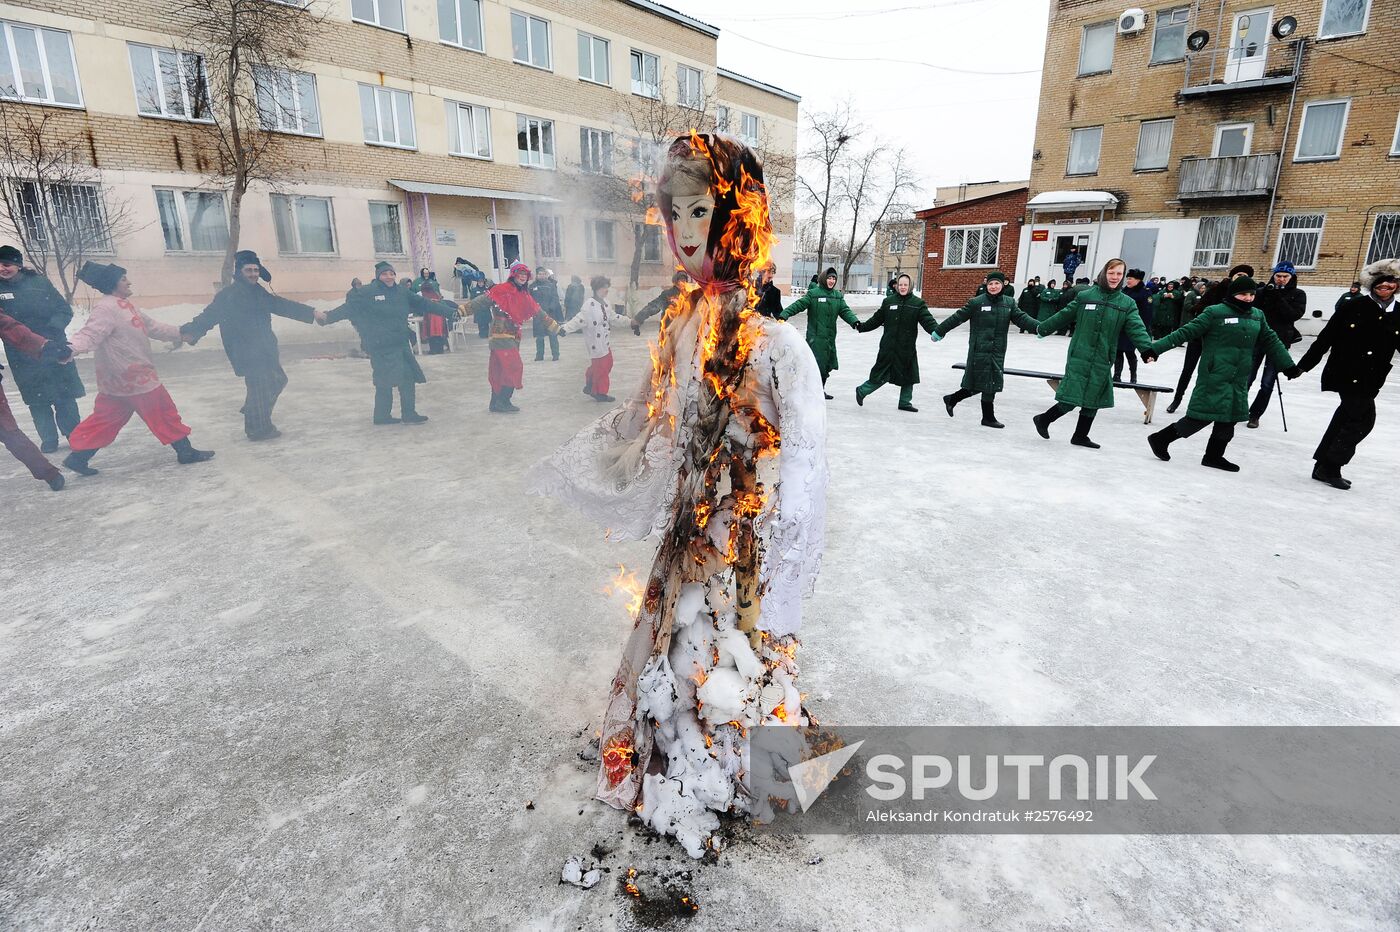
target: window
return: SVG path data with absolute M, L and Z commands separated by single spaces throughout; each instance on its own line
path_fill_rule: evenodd
M 551 69 L 550 38 L 550 26 L 549 21 L 522 13 L 511 11 L 512 48 L 514 61 L 547 70 Z
M 610 44 L 607 40 L 579 32 L 578 38 L 579 77 L 584 80 L 603 85 L 611 85 L 610 66 Z
M 642 51 L 630 50 L 630 61 L 632 93 L 656 99 L 660 97 L 659 73 L 659 64 L 656 56 Z
M 484 51 L 481 0 L 437 0 L 440 39 L 446 43 L 477 51 Z
M 223 193 L 191 190 L 155 189 L 155 195 L 166 252 L 224 252 L 228 240 L 228 224 Z
M 890 235 L 888 250 L 890 254 L 902 253 L 907 249 L 909 236 L 905 233 L 895 233 Z
M 446 104 L 450 154 L 485 159 L 492 158 L 490 111 L 487 107 L 448 100 Z
M 946 229 L 944 268 L 973 267 L 991 267 L 996 265 L 999 251 L 1000 226 L 983 226 L 981 227 L 951 227 Z
M 113 252 L 100 190 L 96 185 L 52 183 L 42 187 L 35 181 L 20 181 L 15 183 L 15 192 L 27 239 L 38 248 L 48 250 L 61 248 L 65 252 L 76 255 Z M 61 242 L 52 243 L 55 236 Z
M 375 255 L 404 255 L 400 204 L 392 202 L 380 202 L 370 201 L 369 210 Z
M 1113 48 L 1116 30 L 1116 23 L 1112 21 L 1083 27 L 1078 72 L 1081 76 L 1111 71 Z
M 129 55 L 135 83 L 138 112 L 144 115 L 196 121 L 212 121 L 209 104 L 203 57 L 198 54 L 142 45 L 129 44 Z
M 553 121 L 517 114 L 517 142 L 519 162 L 522 166 L 530 166 L 551 169 L 555 168 L 554 126 Z
M 738 137 L 750 147 L 757 147 L 759 139 L 759 116 L 745 113 L 741 117 L 741 129 Z
M 636 224 L 636 229 L 640 237 L 641 249 L 641 261 L 646 262 L 657 263 L 662 261 L 661 238 L 661 229 L 658 225 Z
M 1229 268 L 1238 221 L 1237 216 L 1229 216 L 1206 216 L 1200 218 L 1192 264 L 1192 268 Z
M 1249 155 L 1252 141 L 1252 123 L 1238 123 L 1236 124 L 1222 124 L 1216 127 L 1213 149 L 1213 157 L 1219 158 Z
M 1366 30 L 1370 4 L 1370 0 L 1325 0 L 1318 34 L 1320 38 L 1327 38 L 1359 34 Z
M 335 252 L 335 241 L 333 215 L 329 198 L 281 195 L 273 194 L 271 198 L 274 223 L 279 253 L 285 255 L 318 254 L 331 254 Z
M 254 77 L 256 101 L 263 127 L 269 130 L 312 136 L 321 136 L 321 128 L 315 75 L 303 72 L 254 66 Z
M 352 20 L 399 32 L 405 32 L 402 0 L 351 0 Z
M 590 220 L 585 222 L 586 258 L 592 260 L 600 260 L 611 261 L 615 258 L 614 235 L 614 222 L 607 220 Z
M 25 102 L 80 106 L 82 103 L 70 33 L 5 21 L 0 22 L 0 98 L 20 100 Z
M 1368 265 L 1375 262 L 1400 255 L 1400 213 L 1384 213 L 1377 216 L 1366 261 Z
M 1155 64 L 1183 60 L 1186 53 L 1186 37 L 1190 14 L 1190 6 L 1184 6 L 1160 11 L 1156 16 L 1150 64 Z
M 634 160 L 638 171 L 643 177 L 654 179 L 659 175 L 660 159 L 659 145 L 644 141 L 639 137 L 633 137 L 632 141 Z
M 1279 244 L 1277 262 L 1290 262 L 1299 269 L 1314 269 L 1316 265 L 1324 223 L 1325 214 L 1284 216 L 1282 223 L 1282 231 Z
M 581 126 L 580 133 L 580 167 L 583 172 L 599 174 L 610 173 L 612 168 L 613 137 L 611 133 Z
M 1164 169 L 1168 167 L 1174 128 L 1174 119 L 1147 121 L 1141 123 L 1134 171 L 1139 171 Z
M 729 106 L 719 105 L 716 111 L 716 131 L 722 133 L 728 133 L 730 130 L 730 123 L 731 119 Z
M 1302 161 L 1336 159 L 1340 157 L 1342 139 L 1350 104 L 1349 100 L 1311 102 L 1305 105 L 1294 161 Z
M 1096 174 L 1098 170 L 1103 126 L 1072 129 L 1070 143 L 1066 175 L 1089 175 Z
M 413 149 L 416 143 L 411 93 L 405 91 L 379 86 L 361 85 L 359 87 L 364 138 L 367 144 Z
M 703 96 L 703 85 L 701 72 L 697 69 L 682 65 L 678 65 L 677 71 L 678 83 L 678 92 L 677 101 L 679 105 L 695 109 L 701 109 Z
M 1397 117 L 1397 124 L 1390 152 L 1391 156 L 1400 156 L 1400 117 Z
M 558 259 L 562 257 L 563 234 L 563 223 L 561 217 L 552 215 L 545 215 L 536 217 L 537 247 L 537 253 L 541 258 Z

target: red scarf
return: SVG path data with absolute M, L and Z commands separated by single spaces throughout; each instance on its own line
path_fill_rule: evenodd
M 540 307 L 528 290 L 517 287 L 513 281 L 509 280 L 491 287 L 488 292 L 492 300 L 511 320 L 518 327 L 540 312 Z

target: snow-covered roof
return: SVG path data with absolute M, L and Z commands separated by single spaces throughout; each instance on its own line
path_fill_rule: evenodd
M 1119 200 L 1112 194 L 1105 191 L 1085 191 L 1068 190 L 1064 191 L 1049 191 L 1043 192 L 1030 199 L 1027 203 L 1028 209 L 1070 209 L 1091 208 L 1112 209 L 1118 206 Z
M 544 195 L 522 192 L 462 186 L 429 182 L 389 179 L 388 184 L 410 193 L 502 200 L 517 200 L 556 203 L 557 199 Z

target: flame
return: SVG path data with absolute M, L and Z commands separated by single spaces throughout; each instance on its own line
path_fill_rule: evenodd
M 615 786 L 632 771 L 635 754 L 635 749 L 630 743 L 626 735 L 614 738 L 602 752 L 602 764 L 610 785 Z
M 707 526 L 713 511 L 713 504 L 708 501 L 698 501 L 695 507 L 695 518 L 698 529 L 703 531 Z
M 636 617 L 642 608 L 644 590 L 633 571 L 629 571 L 624 565 L 619 564 L 617 574 L 603 590 L 604 594 L 610 596 L 620 593 L 626 594 L 629 598 L 627 609 L 629 617 Z
M 785 702 L 775 707 L 772 712 L 773 716 L 779 720 L 779 721 L 786 722 L 788 718 Z
M 624 889 L 631 895 L 639 899 L 641 898 L 641 893 L 634 881 L 637 876 L 637 869 L 628 867 L 624 884 Z

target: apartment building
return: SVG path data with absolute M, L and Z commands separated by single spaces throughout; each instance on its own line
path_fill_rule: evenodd
M 872 252 L 874 282 L 887 282 L 898 274 L 909 274 L 912 279 L 912 289 L 919 294 L 923 277 L 924 223 L 919 219 L 907 217 L 882 222 L 876 225 Z
M 800 97 L 716 64 L 718 29 L 649 0 L 311 0 L 327 18 L 294 71 L 265 75 L 256 90 L 266 125 L 276 132 L 297 169 L 279 190 L 252 188 L 243 207 L 241 246 L 257 250 L 275 270 L 282 293 L 308 298 L 340 295 L 353 277 L 368 278 L 377 259 L 389 259 L 407 274 L 427 265 L 447 283 L 455 257 L 463 256 L 499 278 L 515 258 L 566 275 L 603 273 L 625 282 L 641 213 L 591 198 L 590 176 L 629 177 L 656 154 L 640 142 L 635 103 L 653 101 L 694 109 L 700 128 L 730 131 L 778 161 L 792 162 Z M 215 285 L 228 233 L 228 198 L 210 178 L 198 124 L 211 119 L 208 101 L 199 99 L 201 58 L 183 47 L 160 0 L 93 6 L 73 0 L 40 0 L 22 5 L 0 4 L 0 106 L 45 108 L 55 129 L 87 138 L 101 183 L 79 192 L 32 192 L 80 204 L 71 221 L 101 227 L 115 203 L 128 213 L 128 233 L 107 243 L 107 251 L 128 270 L 148 306 L 204 300 Z M 658 226 L 643 229 L 641 287 L 660 287 L 672 269 Z M 789 229 L 794 212 L 790 190 L 774 212 Z M 775 255 L 780 267 L 790 266 L 790 244 Z
M 1330 312 L 1333 301 L 1369 260 L 1400 253 L 1400 90 L 1394 51 L 1400 44 L 1400 4 L 1387 0 L 1305 0 L 1272 6 L 1262 0 L 1196 0 L 1141 9 L 1108 0 L 1051 0 L 1044 73 L 1018 279 L 1055 276 L 1066 251 L 1075 244 L 1092 268 L 1116 254 L 1153 274 L 1218 276 L 1239 262 L 1264 270 L 1284 259 L 1296 266 L 1313 308 Z

